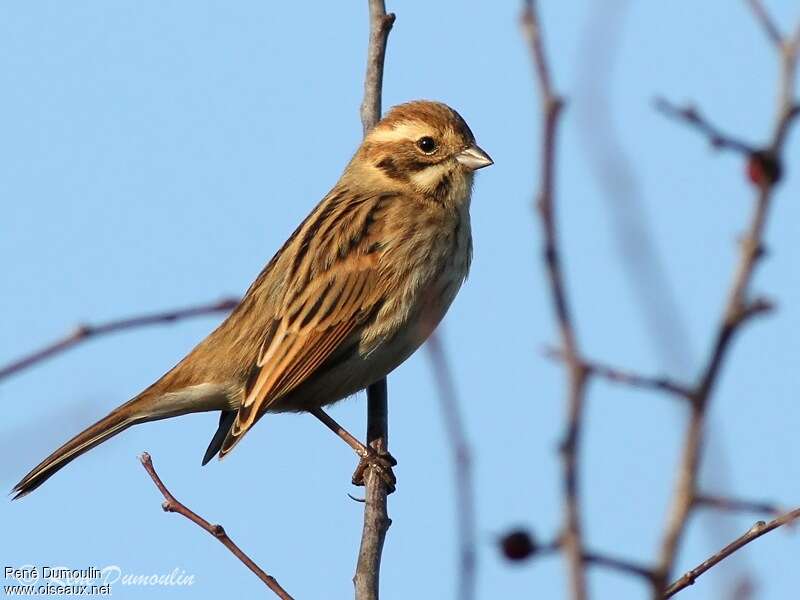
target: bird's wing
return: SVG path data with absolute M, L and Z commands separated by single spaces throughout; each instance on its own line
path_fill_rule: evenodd
M 276 318 L 278 322 L 276 332 L 262 350 L 257 361 L 255 374 L 251 379 L 235 420 L 220 449 L 220 458 L 228 453 L 272 403 L 288 393 L 304 381 L 352 335 L 357 333 L 366 321 L 380 306 L 379 274 L 375 264 L 375 254 L 356 254 L 334 265 L 327 271 L 312 278 L 310 282 L 288 294 Z

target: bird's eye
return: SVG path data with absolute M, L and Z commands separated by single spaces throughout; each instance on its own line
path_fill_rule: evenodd
M 426 154 L 432 154 L 436 151 L 437 147 L 436 143 L 433 138 L 428 136 L 424 136 L 417 141 L 417 145 L 420 150 Z

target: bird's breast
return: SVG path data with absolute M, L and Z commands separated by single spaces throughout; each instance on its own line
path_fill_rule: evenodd
M 362 338 L 362 351 L 372 352 L 376 344 L 397 342 L 399 346 L 410 349 L 409 354 L 425 341 L 444 316 L 468 273 L 472 251 L 471 233 L 468 210 L 455 212 L 433 211 L 410 217 L 405 227 L 387 241 L 379 268 L 385 269 L 382 279 L 385 289 L 382 307 L 373 322 L 364 331 Z

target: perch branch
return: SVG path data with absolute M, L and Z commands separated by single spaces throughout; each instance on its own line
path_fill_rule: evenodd
M 587 596 L 579 496 L 578 467 L 585 389 L 589 372 L 579 354 L 562 268 L 555 214 L 555 161 L 558 118 L 564 103 L 554 90 L 542 36 L 542 28 L 537 12 L 536 2 L 528 0 L 524 4 L 521 20 L 522 30 L 527 41 L 535 70 L 540 98 L 542 126 L 540 172 L 540 183 L 537 204 L 544 239 L 543 252 L 553 308 L 558 325 L 563 359 L 566 366 L 568 384 L 567 421 L 560 448 L 564 485 L 564 522 L 562 542 L 568 565 L 572 599 L 583 600 Z
M 353 578 L 356 600 L 379 600 L 379 580 L 382 551 L 386 535 L 391 522 L 388 516 L 387 498 L 389 491 L 383 478 L 373 469 L 367 469 L 364 477 L 365 489 L 364 518 L 361 541 L 355 574 Z M 364 135 L 380 120 L 383 74 L 387 40 L 396 16 L 386 12 L 384 0 L 368 0 L 370 28 L 363 101 L 361 107 L 361 117 Z M 384 378 L 367 388 L 367 444 L 378 454 L 388 453 L 388 417 L 387 382 Z
M 164 498 L 162 507 L 165 512 L 172 512 L 182 515 L 210 534 L 226 547 L 229 551 L 258 577 L 271 591 L 284 600 L 293 600 L 291 596 L 282 588 L 275 578 L 269 575 L 264 571 L 242 550 L 232 541 L 221 525 L 210 523 L 176 499 L 167 488 L 156 472 L 149 454 L 145 452 L 139 457 L 143 466 Z

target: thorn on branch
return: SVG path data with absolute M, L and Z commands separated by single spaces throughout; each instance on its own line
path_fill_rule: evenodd
M 767 314 L 775 310 L 775 304 L 770 300 L 763 297 L 759 297 L 733 311 L 727 319 L 727 327 L 737 327 L 747 321 L 754 317 Z
M 744 317 L 747 318 L 761 314 L 769 313 L 775 309 L 775 306 L 773 302 L 767 298 L 759 297 L 749 303 L 744 310 Z
M 82 324 L 77 325 L 70 336 L 76 340 L 78 340 L 87 337 L 91 336 L 94 328 L 88 324 Z

